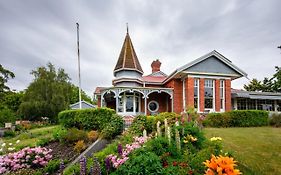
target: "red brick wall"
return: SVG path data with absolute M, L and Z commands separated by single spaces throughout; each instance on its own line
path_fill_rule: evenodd
M 226 80 L 225 81 L 225 111 L 230 111 L 231 109 L 231 81 L 232 80 L 228 79 Z
M 173 109 L 174 107 L 174 112 L 179 113 L 181 113 L 183 111 L 182 96 L 183 95 L 182 90 L 182 81 L 179 79 L 173 79 L 164 85 L 166 86 L 164 87 L 174 88 L 174 102 Z
M 185 97 L 186 101 L 186 107 L 194 107 L 194 78 L 192 77 L 188 77 L 185 82 L 185 93 L 186 99 Z
M 148 99 L 147 100 L 147 109 L 148 107 L 148 105 L 150 101 L 154 101 L 158 102 L 159 106 L 158 113 L 165 112 L 167 111 L 167 102 L 168 104 L 167 98 L 168 94 L 163 93 L 159 93 L 155 92 L 155 93 L 150 94 Z M 147 115 L 150 115 L 150 111 L 148 110 L 147 111 Z
M 200 103 L 199 108 L 200 108 L 199 111 L 203 112 L 204 110 L 204 78 L 200 78 L 199 81 L 199 105 Z
M 220 80 L 216 79 L 215 82 L 215 111 L 218 112 L 220 111 Z

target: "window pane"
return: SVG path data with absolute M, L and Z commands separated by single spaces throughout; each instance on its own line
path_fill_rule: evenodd
M 205 108 L 213 108 L 213 99 L 205 99 Z
M 134 111 L 133 108 L 133 96 L 127 96 L 126 103 L 126 112 L 133 112 Z
M 119 100 L 118 103 L 119 101 L 118 106 L 118 112 L 123 112 L 123 95 L 122 98 L 117 99 Z
M 194 108 L 198 108 L 198 98 L 194 98 Z
M 136 112 L 139 112 L 139 97 L 137 97 L 139 96 L 135 97 L 136 103 Z

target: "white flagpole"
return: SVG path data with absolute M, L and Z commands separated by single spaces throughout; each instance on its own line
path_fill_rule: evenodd
M 79 78 L 78 76 L 79 80 L 79 109 L 82 109 L 81 96 L 81 82 L 80 67 L 80 57 L 79 42 L 79 23 L 76 23 L 77 27 L 77 46 L 78 60 L 78 74 Z

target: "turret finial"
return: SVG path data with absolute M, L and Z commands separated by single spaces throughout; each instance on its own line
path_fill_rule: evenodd
M 127 22 L 126 25 L 127 35 L 129 33 L 129 29 L 128 24 Z

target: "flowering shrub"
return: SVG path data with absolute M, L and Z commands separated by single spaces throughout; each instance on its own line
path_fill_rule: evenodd
M 213 154 L 211 160 L 206 160 L 204 163 L 207 168 L 208 168 L 205 173 L 205 175 L 216 175 L 214 174 L 222 175 L 226 175 L 224 174 L 231 175 L 236 175 L 243 174 L 237 169 L 235 169 L 236 163 L 237 162 L 233 160 L 233 158 L 226 156 L 226 157 L 219 155 L 221 156 L 215 156 Z
M 13 152 L 15 149 L 15 145 L 19 144 L 20 142 L 20 140 L 18 140 L 14 143 L 4 143 L 6 142 L 2 143 L 1 142 L 0 149 L 0 155 L 7 154 L 5 153 Z
M 210 141 L 222 141 L 222 138 L 220 137 L 214 137 L 210 138 Z
M 0 157 L 0 174 L 4 174 L 6 172 L 11 171 L 15 171 L 22 168 L 28 168 L 32 167 L 35 168 L 45 166 L 52 157 L 53 156 L 49 153 L 53 150 L 42 147 L 38 147 L 32 148 L 27 147 L 15 153 L 11 153 L 1 156 Z
M 86 145 L 84 142 L 84 140 L 80 140 L 77 142 L 76 143 L 74 147 L 74 151 L 76 151 L 77 153 L 81 153 L 84 149 L 85 151 Z
M 131 144 L 126 144 L 125 149 L 122 150 L 122 149 L 121 145 L 118 145 L 118 150 L 119 156 L 118 156 L 111 154 L 108 157 L 107 155 L 106 161 L 105 159 L 108 169 L 107 167 L 108 171 L 110 169 L 109 165 L 110 163 L 112 164 L 114 168 L 118 168 L 119 166 L 123 164 L 129 159 L 128 155 L 134 150 L 140 148 L 146 141 L 147 143 L 148 137 L 134 137 L 134 142 Z
M 192 136 L 193 135 L 187 134 L 189 135 L 185 136 L 183 141 L 184 143 L 188 143 L 189 141 L 192 142 L 196 142 L 198 139 L 197 138 Z

